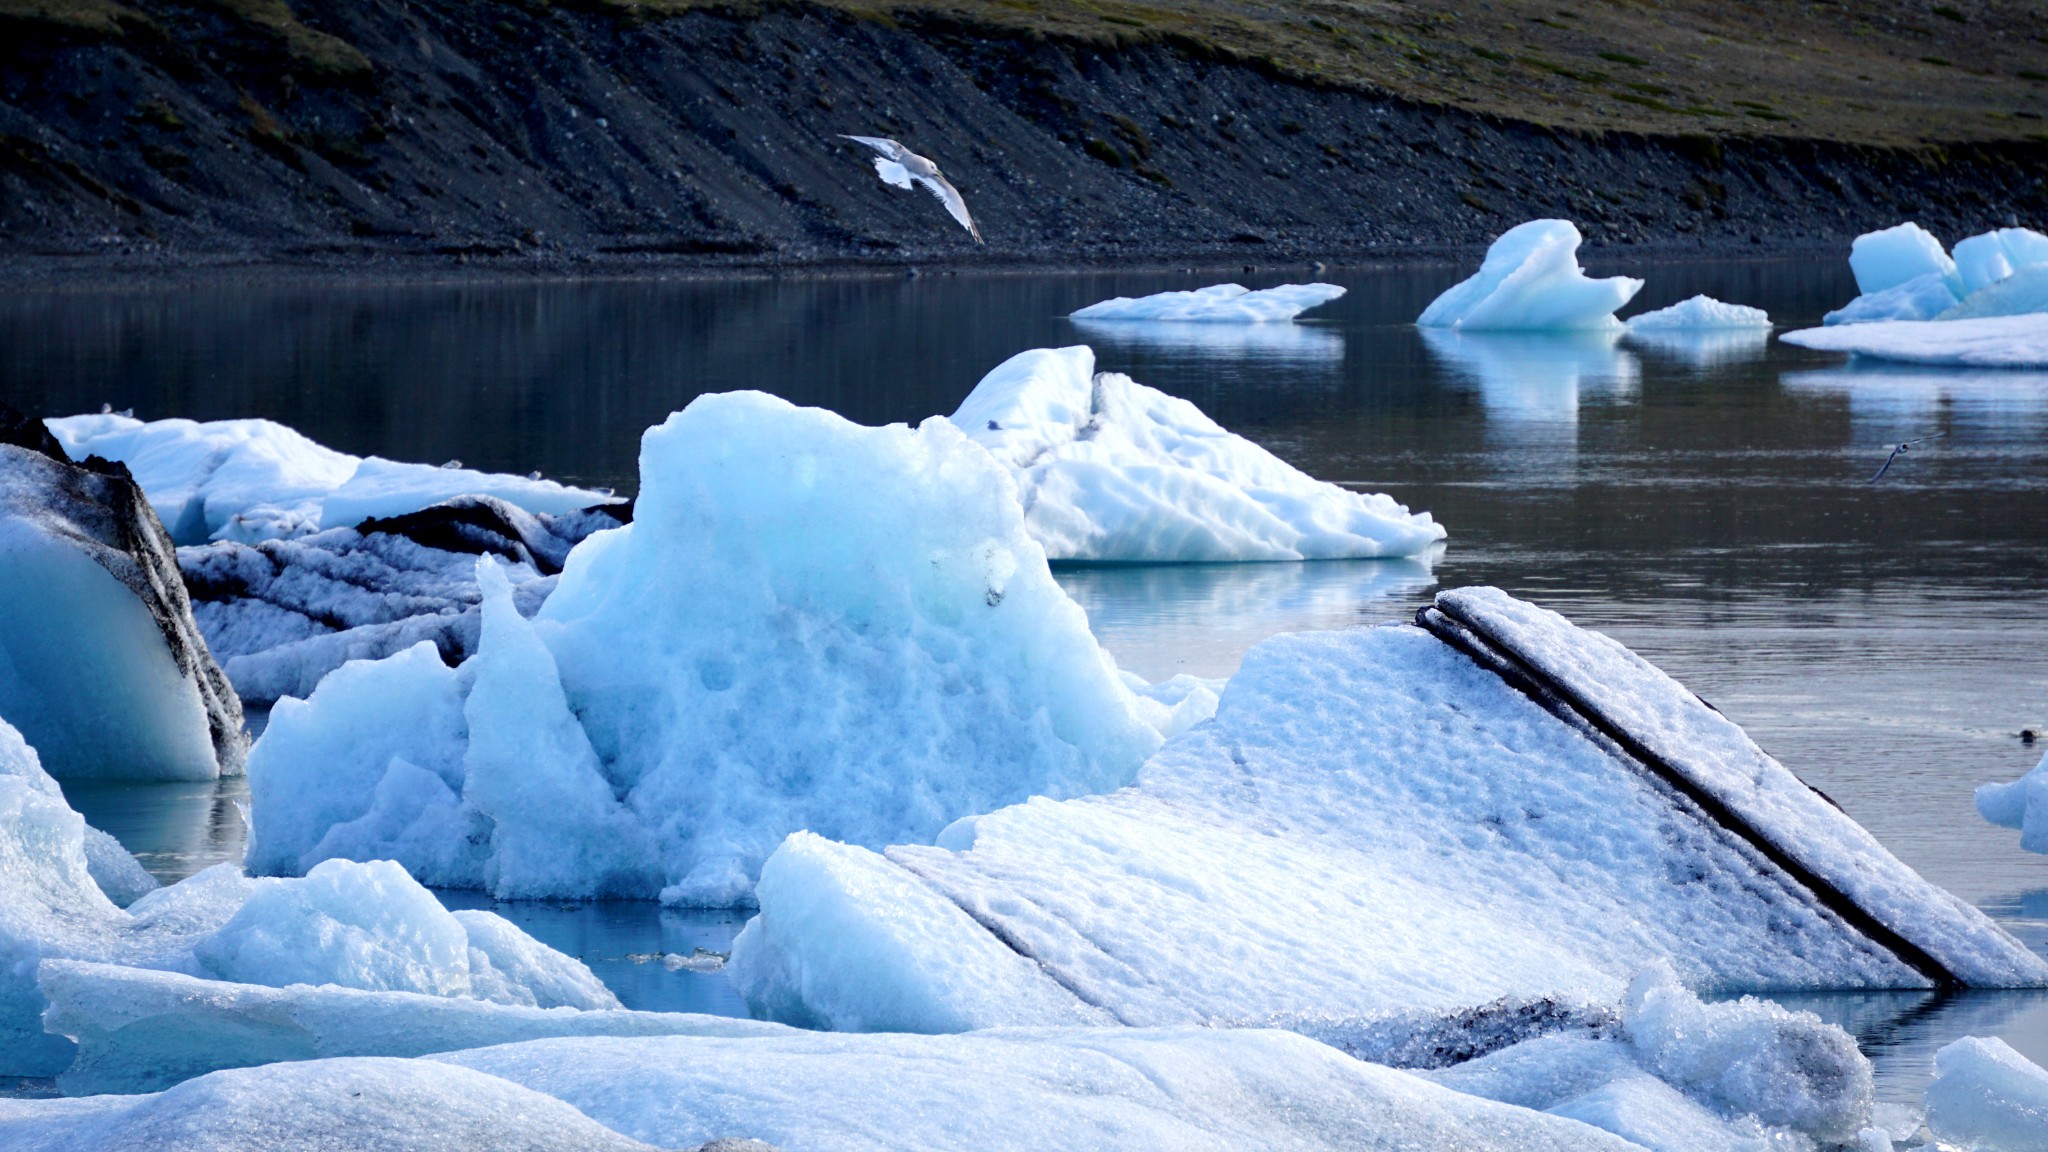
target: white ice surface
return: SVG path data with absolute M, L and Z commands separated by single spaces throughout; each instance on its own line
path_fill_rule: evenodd
M 2048 1072 L 2024 1057 L 1999 1038 L 1971 1036 L 1957 1040 L 1935 1053 L 1936 1076 L 1926 1093 L 1927 1126 L 1944 1145 L 1984 1152 L 2048 1152 Z
M 1224 430 L 1192 404 L 1114 373 L 1095 374 L 1093 349 L 1079 346 L 1022 352 L 987 373 L 950 420 L 1014 476 L 1027 527 L 1051 559 L 1133 562 L 1258 561 L 1416 556 L 1445 535 L 1427 513 L 1414 514 L 1385 495 L 1350 491 L 1308 476 L 1249 440 Z
M 657 1035 L 772 1036 L 788 1031 L 777 1024 L 702 1015 L 549 1007 L 327 986 L 268 987 L 204 979 L 177 973 L 54 959 L 40 966 L 39 984 L 49 1001 L 45 1027 L 77 1041 L 78 1055 L 57 1081 L 67 1095 L 156 1091 L 192 1077 L 225 1068 L 343 1056 L 412 1056 L 557 1036 L 650 1036 Z
M 1498 237 L 1491 245 L 1478 273 L 1439 295 L 1416 321 L 1423 328 L 1455 328 L 1467 330 L 1558 330 L 1617 327 L 1615 313 L 1641 289 L 1643 281 L 1627 277 L 1588 279 L 1575 256 L 1582 239 L 1577 227 L 1565 220 L 1536 220 L 1521 224 Z
M 1975 792 L 1975 804 L 1981 816 L 1994 825 L 2021 830 L 2020 847 L 2031 852 L 2048 854 L 2048 754 L 2044 754 L 2040 764 L 2014 781 L 1980 785 Z
M 1623 324 L 1632 332 L 1659 330 L 1705 330 L 1767 328 L 1772 324 L 1765 310 L 1747 306 L 1728 304 L 1704 295 L 1697 295 L 1677 304 L 1629 317 Z
M 1692 985 L 1728 989 L 1915 986 L 1920 977 L 1837 920 L 1731 836 L 1674 804 L 1666 791 L 1426 632 L 1395 627 L 1276 637 L 1253 649 L 1226 688 L 1214 722 L 1186 731 L 1151 760 L 1131 789 L 1062 803 L 1041 798 L 957 823 L 933 847 L 897 846 L 885 852 L 1086 1003 L 1129 1023 L 1337 1021 L 1412 1011 L 1456 1012 L 1504 997 L 1612 1004 L 1641 965 L 1669 957 Z M 934 957 L 893 967 L 886 983 L 859 968 L 808 979 L 832 998 L 807 1010 L 859 1019 L 844 995 L 869 983 L 886 988 L 890 1012 L 903 1014 L 917 978 L 932 1015 L 953 1011 L 968 955 L 946 941 L 961 929 L 890 927 L 910 914 L 906 901 L 845 884 L 760 892 L 763 921 L 831 897 L 833 922 L 864 920 Z M 733 964 L 813 973 L 833 960 L 829 942 L 759 935 Z M 1956 950 L 2019 948 L 1973 913 L 1929 905 L 1954 932 Z M 2042 979 L 2039 961 L 1997 953 L 1992 977 Z M 1826 842 L 1846 820 L 1831 809 L 1799 826 Z M 781 996 L 758 1007 L 800 1019 Z
M 428 646 L 334 671 L 305 702 L 281 700 L 251 758 L 251 869 L 292 875 L 330 857 L 395 858 L 428 882 L 518 895 L 629 895 L 711 906 L 746 902 L 761 864 L 789 832 L 802 828 L 866 846 L 931 838 L 952 819 L 1038 794 L 1072 797 L 1122 785 L 1169 731 L 1190 719 L 1124 685 L 1027 533 L 1010 476 L 946 420 L 869 429 L 755 392 L 702 397 L 644 437 L 635 524 L 584 540 L 531 625 L 493 596 L 477 656 L 453 671 Z
M 1575 627 L 1562 616 L 1491 588 L 1465 588 L 1439 594 L 1438 600 L 1574 691 L 1780 848 L 1884 924 L 1925 950 L 1959 979 L 1976 986 L 2037 986 L 2048 982 L 2048 965 L 1995 925 L 1981 911 L 1928 882 L 1885 849 L 1876 838 L 1758 747 L 1740 728 L 1660 670 L 1619 643 L 1599 633 Z
M 153 1152 L 471 1152 L 654 1152 L 648 1145 L 623 1137 L 554 1099 L 485 1074 L 454 1066 L 387 1058 L 360 1058 L 274 1065 L 213 1073 L 158 1094 L 42 1100 L 0 1099 L 0 1146 L 12 1152 L 80 1152 L 117 1149 Z
M 1030 961 L 1012 951 L 945 898 L 877 853 L 801 832 L 790 836 L 764 866 L 757 891 L 765 913 L 750 921 L 734 942 L 726 971 L 735 988 L 764 1015 L 806 1027 L 834 1030 L 945 1033 L 1025 1023 L 1114 1024 L 1110 1014 L 1081 1004 Z
M 1079 321 L 1138 321 L 1228 323 L 1264 323 L 1290 321 L 1304 311 L 1340 298 L 1346 291 L 1343 287 L 1327 283 L 1289 284 L 1253 291 L 1232 282 L 1190 291 L 1168 291 L 1137 298 L 1117 297 L 1076 310 L 1070 318 Z
M 1846 352 L 1874 359 L 1975 368 L 2048 368 L 2048 312 L 1976 319 L 1900 321 L 1801 330 L 1781 335 L 1786 342 L 1822 351 Z
M 533 512 L 560 513 L 609 501 L 608 495 L 541 480 L 353 456 L 321 446 L 289 427 L 262 419 L 197 422 L 185 419 L 143 421 L 117 415 L 82 415 L 45 421 L 72 459 L 95 455 L 126 464 L 178 544 L 195 544 L 210 540 L 252 541 L 303 535 L 323 527 L 351 527 L 367 516 L 390 516 L 415 511 L 457 494 L 488 494 Z
M 748 1039 L 552 1040 L 433 1057 L 489 1073 L 563 1100 L 613 1129 L 663 1147 L 688 1148 L 717 1137 L 754 1137 L 782 1148 L 827 1152 L 1049 1149 L 1120 1152 L 1265 1149 L 1430 1152 L 1604 1152 L 1631 1147 L 1607 1134 L 1574 1122 L 1449 1091 L 1407 1073 L 1365 1063 L 1297 1035 L 1265 1030 L 1165 1029 L 993 1030 L 954 1036 L 808 1034 Z

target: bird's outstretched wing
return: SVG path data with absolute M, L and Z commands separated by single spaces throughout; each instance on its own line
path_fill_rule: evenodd
M 871 148 L 885 158 L 892 161 L 900 161 L 909 151 L 892 139 L 841 134 L 841 138 L 851 140 Z
M 983 243 L 982 238 L 961 195 L 955 187 L 941 175 L 917 176 L 917 181 L 925 186 L 945 207 L 951 216 L 972 235 L 977 243 Z
M 1892 449 L 1886 460 L 1872 477 L 1870 483 L 1875 483 L 1884 476 L 1893 463 L 1900 455 L 1909 453 L 1913 446 L 1933 439 L 1945 437 L 1948 433 L 1944 431 L 1927 435 L 1900 443 Z

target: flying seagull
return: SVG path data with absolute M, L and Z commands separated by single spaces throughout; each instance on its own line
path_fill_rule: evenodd
M 908 189 L 918 182 L 940 200 L 952 217 L 981 244 L 982 238 L 960 193 L 941 173 L 936 163 L 912 152 L 893 139 L 843 135 L 841 136 L 875 150 L 874 165 L 881 179 L 892 186 Z
M 1940 438 L 1949 434 L 1945 432 L 1940 432 L 1899 443 L 1891 451 L 1887 459 L 1871 479 L 1870 483 L 1876 483 L 1886 472 L 1892 464 L 1900 455 L 1909 453 L 1913 446 L 1924 442 L 1928 440 Z

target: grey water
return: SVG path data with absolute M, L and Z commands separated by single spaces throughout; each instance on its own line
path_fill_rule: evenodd
M 1494 583 L 1618 637 L 1704 695 L 1912 865 L 2048 952 L 2048 858 L 2020 852 L 2016 833 L 1980 822 L 1970 801 L 1976 783 L 2021 775 L 2048 749 L 2017 737 L 2048 718 L 2048 373 L 1880 368 L 1757 338 L 1655 343 L 1632 338 L 1432 336 L 1409 323 L 1432 296 L 1470 270 L 1448 264 L 1339 268 L 1322 275 L 1350 292 L 1302 324 L 1261 328 L 1077 326 L 1063 315 L 1097 299 L 1236 279 L 1253 287 L 1310 277 L 1304 268 L 1222 275 L 1175 272 L 429 284 L 191 283 L 165 288 L 16 292 L 0 297 L 0 398 L 43 415 L 126 407 L 145 417 L 271 417 L 345 451 L 521 472 L 633 491 L 638 434 L 700 393 L 753 387 L 874 424 L 948 413 L 988 367 L 1027 347 L 1090 342 L 1100 364 L 1192 400 L 1222 423 L 1320 478 L 1387 492 L 1449 525 L 1448 547 L 1421 561 L 1262 565 L 1072 567 L 1056 573 L 1120 663 L 1145 676 L 1230 674 L 1248 647 L 1279 631 L 1403 620 L 1440 587 Z M 686 957 L 726 950 L 739 919 L 591 903 L 492 906 L 593 965 L 632 1007 L 740 1011 L 721 975 Z M 1853 1029 L 1878 1063 L 1883 1096 L 1916 1101 L 1934 1048 L 1962 1033 L 1994 1033 L 2048 1063 L 2048 995 L 1886 993 L 1788 997 Z M 239 781 L 215 785 L 67 787 L 81 808 L 168 880 L 240 853 Z M 1633 311 L 1703 293 L 1768 309 L 1782 328 L 1809 325 L 1854 294 L 1844 261 L 1624 261 L 1589 259 L 1595 274 L 1629 273 L 1649 282 Z M 1932 434 L 1930 439 L 1870 482 L 1894 442 Z

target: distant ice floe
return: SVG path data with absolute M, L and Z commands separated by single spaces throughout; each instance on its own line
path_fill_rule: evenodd
M 519 613 L 510 584 L 484 559 L 481 642 L 461 669 L 449 668 L 431 644 L 337 669 L 305 701 L 281 700 L 250 757 L 252 871 L 295 875 L 328 858 L 397 859 L 428 882 L 513 896 L 623 896 L 719 907 L 748 901 L 761 863 L 787 834 L 802 827 L 859 845 L 930 839 L 951 820 L 1037 795 L 1076 796 L 1122 786 L 1167 734 L 1207 715 L 1214 695 L 1197 689 L 1135 692 L 1105 656 L 1028 533 L 1011 475 L 946 419 L 871 429 L 756 392 L 703 396 L 643 437 L 635 523 L 584 539 L 534 620 Z
M 1938 239 L 1913 222 L 1859 236 L 1853 243 L 1850 261 L 1860 295 L 1848 305 L 1823 317 L 1826 326 L 1905 321 L 1953 320 L 2017 315 L 2048 310 L 2048 236 L 2022 228 L 2001 229 L 1958 241 L 1953 256 L 1943 250 Z
M 1857 324 L 1789 332 L 1780 337 L 1789 343 L 1817 350 L 1853 353 L 1857 356 L 1908 363 L 1973 368 L 2048 368 L 2048 312 L 1962 320 L 1904 320 Z
M 1440 294 L 1416 320 L 1420 327 L 1518 331 L 1614 328 L 1620 324 L 1613 314 L 1639 291 L 1644 281 L 1627 277 L 1589 279 L 1575 257 L 1583 238 L 1572 222 L 1561 220 L 1535 220 L 1511 229 L 1492 242 L 1479 273 Z
M 1310 477 L 1249 440 L 1225 430 L 1190 403 L 1112 373 L 1095 374 L 1093 349 L 1079 346 L 1021 352 L 985 375 L 950 420 L 1014 477 L 1028 531 L 1050 559 L 1128 562 L 1269 561 L 1413 556 L 1446 536 L 1428 513 L 1412 513 L 1386 495 L 1354 492 Z
M 145 422 L 113 413 L 49 419 L 46 424 L 74 460 L 94 455 L 126 464 L 178 544 L 197 544 L 212 540 L 255 541 L 304 535 L 325 528 L 353 526 L 365 518 L 403 515 L 459 495 L 491 495 L 533 513 L 559 514 L 613 501 L 614 497 L 545 480 L 353 456 L 321 446 L 295 430 L 267 420 L 249 419 L 202 422 L 174 419 Z
M 1190 291 L 1169 291 L 1136 298 L 1116 297 L 1074 311 L 1071 320 L 1086 321 L 1258 324 L 1291 321 L 1302 312 L 1342 297 L 1347 289 L 1328 283 L 1290 284 L 1253 291 L 1233 282 Z
M 1980 785 L 1975 792 L 1975 802 L 1979 814 L 1992 824 L 2021 831 L 2020 847 L 2030 852 L 2048 854 L 2048 754 L 2035 768 L 2015 781 Z
M 1630 317 L 1624 323 L 1631 334 L 1654 331 L 1682 331 L 1769 328 L 1772 322 L 1764 310 L 1748 306 L 1729 304 L 1704 295 L 1696 295 L 1680 303 Z

